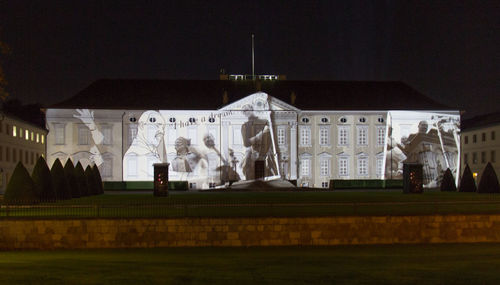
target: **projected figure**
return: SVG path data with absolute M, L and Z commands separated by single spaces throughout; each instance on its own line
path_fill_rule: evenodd
M 146 111 L 139 117 L 137 134 L 128 150 L 125 154 L 123 161 L 124 173 L 124 178 L 127 180 L 150 180 L 153 174 L 152 169 L 153 169 L 152 164 L 166 161 L 165 157 L 166 155 L 163 142 L 165 122 L 162 116 L 156 111 Z
M 403 171 L 403 163 L 407 158 L 403 150 L 404 148 L 393 136 L 393 128 L 389 126 L 388 135 L 387 155 L 386 172 L 386 179 L 402 179 Z
M 207 159 L 208 163 L 209 172 L 209 178 L 213 181 L 221 180 L 219 181 L 223 184 L 232 181 L 232 182 L 240 180 L 239 176 L 236 171 L 235 168 L 230 165 L 230 162 L 225 159 L 222 155 L 220 151 L 216 148 L 214 138 L 209 132 L 203 136 L 203 141 L 205 145 L 208 150 L 205 155 Z M 236 159 L 234 156 L 234 152 L 230 149 L 229 153 L 231 160 Z
M 90 162 L 95 164 L 95 165 L 99 166 L 103 163 L 103 159 L 100 151 L 98 146 L 102 144 L 103 140 L 103 135 L 95 123 L 94 118 L 94 112 L 87 109 L 76 109 L 78 114 L 72 116 L 82 121 L 89 130 L 93 139 L 94 143 L 91 147 L 89 151 L 89 156 L 88 158 Z
M 249 104 L 242 106 L 243 113 L 249 119 L 242 126 L 241 130 L 242 136 L 243 144 L 247 149 L 244 157 L 241 163 L 242 171 L 246 180 L 255 179 L 255 161 L 263 161 L 265 166 L 264 170 L 265 174 L 264 176 L 273 176 L 278 174 L 274 158 L 272 144 L 272 137 L 270 131 L 269 121 L 258 117 L 255 115 L 253 106 Z

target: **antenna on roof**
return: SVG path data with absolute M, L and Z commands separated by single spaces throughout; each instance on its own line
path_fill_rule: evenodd
M 254 56 L 254 35 L 253 33 L 251 34 L 252 40 L 252 80 L 255 80 L 255 72 L 254 63 L 255 65 Z

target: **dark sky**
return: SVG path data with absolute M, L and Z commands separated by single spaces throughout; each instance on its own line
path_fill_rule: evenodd
M 0 0 L 0 38 L 12 48 L 12 54 L 7 58 L 2 58 L 11 96 L 26 102 L 38 102 L 47 105 L 72 96 L 95 80 L 103 78 L 206 79 L 218 79 L 219 70 L 223 67 L 231 74 L 251 73 L 251 32 L 256 34 L 256 74 L 286 74 L 288 79 L 361 80 L 398 80 L 406 82 L 424 94 L 450 105 L 458 104 L 471 115 L 499 110 L 500 78 L 500 1 L 271 1 L 65 1 L 42 1 Z

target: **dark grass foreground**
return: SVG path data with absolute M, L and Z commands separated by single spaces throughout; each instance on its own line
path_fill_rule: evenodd
M 282 217 L 315 216 L 382 215 L 421 215 L 444 214 L 500 214 L 500 194 L 486 194 L 451 192 L 425 192 L 421 194 L 404 194 L 398 191 L 375 191 L 365 192 L 357 191 L 347 192 L 337 191 L 335 192 L 173 192 L 167 197 L 153 197 L 151 193 L 119 194 L 109 194 L 79 198 L 49 203 L 44 202 L 33 205 L 7 205 L 3 204 L 0 208 L 0 218 L 113 218 L 198 217 Z
M 254 284 L 500 284 L 500 244 L 443 244 L 441 245 L 395 245 L 371 246 L 305 247 L 236 248 L 133 249 L 119 250 L 53 251 L 45 252 L 34 251 L 0 253 L 0 284 Z

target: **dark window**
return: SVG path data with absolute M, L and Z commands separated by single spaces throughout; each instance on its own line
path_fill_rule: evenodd
M 309 122 L 309 118 L 302 118 L 302 122 L 304 123 L 308 123 Z
M 348 120 L 344 117 L 340 118 L 340 120 L 341 123 L 346 123 L 347 121 Z
M 464 155 L 464 164 L 468 164 L 468 155 L 466 152 Z
M 495 150 L 492 150 L 491 153 L 491 157 L 490 161 L 493 163 L 497 162 L 496 161 L 496 154 Z
M 468 136 L 464 136 L 464 144 L 468 144 Z
M 473 164 L 476 164 L 477 162 L 477 153 L 475 152 L 473 152 L 473 155 L 472 160 Z
M 383 117 L 379 117 L 378 120 L 379 123 L 383 123 L 384 122 L 384 118 Z
M 172 117 L 170 119 L 169 117 L 169 122 L 174 123 L 176 122 L 176 119 Z
M 484 151 L 482 152 L 481 153 L 481 163 L 486 163 L 486 152 Z
M 475 133 L 473 136 L 473 143 L 476 143 L 477 141 L 477 137 Z
M 189 119 L 190 124 L 191 123 L 195 123 L 196 121 L 196 119 L 192 117 L 190 118 Z
M 211 123 L 214 123 L 215 122 L 215 118 L 211 117 L 207 120 Z
M 324 117 L 322 118 L 321 119 L 322 124 L 323 123 L 327 123 L 328 122 L 328 118 Z
M 491 140 L 495 140 L 495 131 L 492 131 L 491 134 Z
M 366 118 L 365 117 L 361 117 L 359 120 L 359 122 L 364 123 L 366 122 Z
M 132 117 L 128 120 L 131 122 L 135 122 L 138 120 L 134 117 Z
M 482 133 L 482 140 L 483 142 L 486 141 L 486 133 Z
M 150 119 L 149 117 L 149 121 L 152 123 L 155 123 L 156 122 L 156 118 L 152 117 Z

